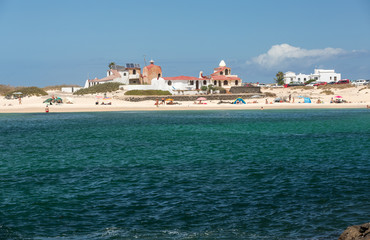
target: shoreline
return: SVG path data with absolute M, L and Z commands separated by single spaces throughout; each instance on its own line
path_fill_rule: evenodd
M 112 105 L 104 106 L 73 106 L 73 107 L 61 105 L 57 106 L 49 106 L 50 113 L 64 113 L 87 112 L 106 112 L 129 111 L 198 111 L 221 110 L 278 110 L 301 109 L 367 109 L 367 103 L 361 104 L 344 103 L 340 104 L 310 104 L 302 103 L 298 104 L 290 103 L 277 103 L 275 104 L 257 104 L 223 105 L 194 105 L 190 104 L 176 105 L 166 105 L 157 107 L 153 106 L 146 106 L 134 104 L 130 106 L 116 106 Z M 9 107 L 0 107 L 0 114 L 13 113 L 45 113 L 45 107 L 41 106 L 39 107 L 33 106 L 27 107 L 17 106 L 13 108 Z

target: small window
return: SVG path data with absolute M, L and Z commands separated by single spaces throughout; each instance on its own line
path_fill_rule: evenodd
M 334 78 L 335 82 L 337 79 L 336 75 Z
M 330 80 L 332 80 L 332 77 L 330 75 Z
M 215 79 L 214 83 L 215 87 L 217 85 L 217 81 Z
M 228 85 L 228 81 L 225 80 L 223 84 L 224 85 Z
M 235 85 L 238 85 L 238 80 L 235 80 Z
M 306 81 L 306 78 L 304 78 L 304 81 Z
M 220 75 L 223 75 L 223 72 L 221 70 Z
M 122 74 L 125 76 L 126 76 L 126 73 Z
M 136 69 L 133 69 L 133 74 L 136 74 Z
M 190 82 L 190 85 L 194 85 L 194 81 L 192 79 Z
M 161 74 L 158 74 L 158 80 L 161 76 Z
M 203 82 L 203 85 L 207 85 L 207 81 L 205 79 Z
M 228 69 L 225 69 L 225 75 L 228 75 L 229 74 Z
M 168 81 L 168 85 L 171 86 L 172 84 L 172 82 L 170 81 Z

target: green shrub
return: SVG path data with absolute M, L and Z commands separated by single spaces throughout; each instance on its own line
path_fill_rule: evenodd
M 172 95 L 169 91 L 155 90 L 130 90 L 125 93 L 125 95 Z
M 115 82 L 111 82 L 109 83 L 99 84 L 88 88 L 84 88 L 77 91 L 72 94 L 76 95 L 93 94 L 99 93 L 102 93 L 111 92 L 119 90 L 119 86 L 123 84 Z
M 323 91 L 319 94 L 333 95 L 334 95 L 334 92 L 330 90 L 325 90 Z
M 276 97 L 276 94 L 271 92 L 264 92 L 265 96 L 268 97 Z
M 226 89 L 225 89 L 221 87 L 217 86 L 217 87 L 212 88 L 217 91 L 218 90 L 221 94 L 225 94 L 226 93 Z
M 49 94 L 42 89 L 37 87 L 18 87 L 7 93 L 6 92 L 6 96 L 10 96 L 14 94 L 12 93 L 18 92 L 22 92 L 22 96 L 44 96 Z
M 8 85 L 1 85 L 0 83 L 0 95 L 4 96 L 5 95 L 10 92 L 14 91 L 15 89 L 15 87 Z
M 55 90 L 59 90 L 59 92 L 62 88 L 67 87 L 81 87 L 78 85 L 69 85 L 63 84 L 61 85 L 47 86 L 43 88 L 43 90 L 48 91 Z

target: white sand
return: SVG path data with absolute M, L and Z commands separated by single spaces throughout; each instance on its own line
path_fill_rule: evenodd
M 112 99 L 99 99 L 100 103 L 103 101 L 112 103 L 112 105 L 95 105 L 96 97 L 92 95 L 84 96 L 73 96 L 75 95 L 59 92 L 49 92 L 49 96 L 39 97 L 26 97 L 22 99 L 22 104 L 19 104 L 18 99 L 8 100 L 2 97 L 0 99 L 0 113 L 16 113 L 39 112 L 45 112 L 46 105 L 42 102 L 53 95 L 60 97 L 66 102 L 66 97 L 73 98 L 73 104 L 54 104 L 49 106 L 50 112 L 83 112 L 106 111 L 147 111 L 170 110 L 209 110 L 244 109 L 269 109 L 326 108 L 366 108 L 370 103 L 370 88 L 359 87 L 355 87 L 340 89 L 330 89 L 335 95 L 327 95 L 320 93 L 325 89 L 319 88 L 305 90 L 301 89 L 285 88 L 265 88 L 261 89 L 263 93 L 268 92 L 274 93 L 279 97 L 287 97 L 291 95 L 292 99 L 291 103 L 273 103 L 274 97 L 267 97 L 269 104 L 265 104 L 266 98 L 260 99 L 245 99 L 248 104 L 217 104 L 219 100 L 205 101 L 206 104 L 194 104 L 194 102 L 180 102 L 182 105 L 160 105 L 157 108 L 154 101 L 130 102 L 117 99 L 115 97 L 124 95 L 119 92 L 107 95 Z M 342 96 L 348 103 L 330 103 L 330 99 L 336 96 Z M 297 98 L 300 96 L 311 97 L 312 103 L 303 103 L 303 98 Z M 322 100 L 325 103 L 316 103 L 318 99 Z M 256 100 L 258 103 L 251 103 Z M 292 103 L 294 97 L 295 102 Z

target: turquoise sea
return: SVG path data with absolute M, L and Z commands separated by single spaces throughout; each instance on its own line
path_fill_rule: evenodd
M 320 109 L 314 110 L 180 111 L 152 112 L 47 113 L 37 114 L 0 114 L 0 239 L 213 239 L 337 239 L 346 226 L 370 222 L 370 111 L 366 109 Z

